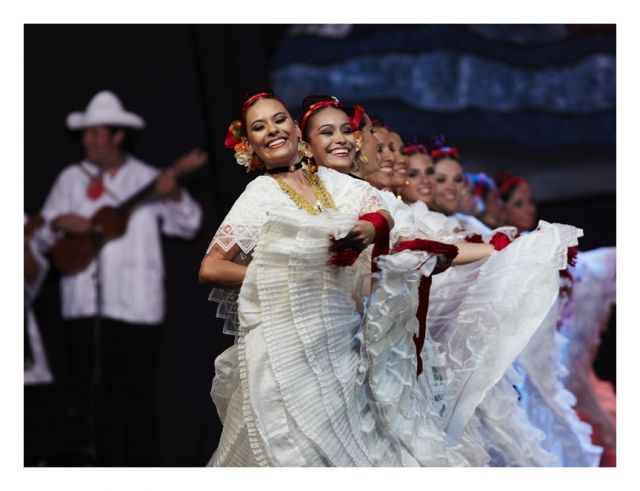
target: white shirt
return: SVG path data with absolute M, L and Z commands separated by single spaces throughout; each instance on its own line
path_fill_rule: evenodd
M 175 202 L 167 200 L 150 202 L 136 208 L 131 215 L 124 236 L 106 243 L 100 254 L 102 277 L 102 315 L 113 319 L 142 324 L 156 324 L 162 321 L 165 309 L 164 272 L 160 233 L 189 239 L 195 235 L 201 223 L 201 208 L 183 188 L 181 201 Z M 88 174 L 97 175 L 98 167 L 86 161 L 65 168 L 58 177 L 46 200 L 40 215 L 49 223 L 61 214 L 74 213 L 90 219 L 103 206 L 117 206 L 155 179 L 159 170 L 127 154 L 125 164 L 112 176 L 104 174 L 103 179 L 105 190 L 99 198 L 94 200 L 86 196 L 90 178 Z M 73 275 L 63 276 L 61 282 L 62 314 L 65 319 L 93 316 L 96 312 L 96 293 L 94 277 L 96 266 L 95 260 L 83 271 Z

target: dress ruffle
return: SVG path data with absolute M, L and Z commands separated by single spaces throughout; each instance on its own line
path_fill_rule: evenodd
M 565 268 L 567 247 L 575 245 L 582 231 L 573 227 L 541 221 L 537 231 L 515 240 L 506 248 L 481 261 L 451 268 L 441 274 L 434 276 L 427 325 L 434 340 L 440 344 L 446 356 L 451 375 L 443 400 L 442 413 L 443 423 L 451 442 L 460 441 L 467 423 L 478 406 L 488 393 L 498 382 L 541 324 L 556 298 L 559 286 L 559 270 Z

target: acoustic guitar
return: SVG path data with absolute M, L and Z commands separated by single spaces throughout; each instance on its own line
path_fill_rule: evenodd
M 155 192 L 155 187 L 158 179 L 155 179 L 126 200 L 117 207 L 107 206 L 100 208 L 91 219 L 91 228 L 89 232 L 83 233 L 77 233 L 65 232 L 55 244 L 51 250 L 51 259 L 54 266 L 64 275 L 75 274 L 86 269 L 106 243 L 121 236 L 126 232 L 128 220 L 135 208 L 146 202 L 160 198 Z M 194 150 L 177 159 L 171 168 L 177 179 L 196 170 L 204 165 L 207 159 L 206 154 L 198 150 Z

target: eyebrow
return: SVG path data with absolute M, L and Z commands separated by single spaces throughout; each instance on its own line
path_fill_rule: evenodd
M 284 115 L 286 118 L 286 113 L 284 112 L 278 112 L 272 116 L 272 120 L 273 119 L 280 115 Z M 252 126 L 257 123 L 261 122 L 264 123 L 264 121 L 263 119 L 259 119 L 254 121 L 253 121 L 250 126 Z
M 329 123 L 322 125 L 319 127 L 318 126 L 318 131 L 322 129 L 323 128 L 328 127 L 326 128 L 331 128 L 331 129 L 335 127 L 336 125 L 332 123 Z M 344 123 L 347 124 L 349 123 Z

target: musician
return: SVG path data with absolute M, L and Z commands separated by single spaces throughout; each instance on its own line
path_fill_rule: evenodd
M 69 353 L 70 372 L 74 382 L 91 383 L 94 372 L 94 323 L 97 312 L 101 312 L 101 353 L 104 390 L 111 435 L 124 434 L 119 445 L 112 441 L 105 465 L 156 465 L 155 390 L 161 326 L 165 312 L 164 271 L 160 233 L 190 239 L 197 233 L 201 222 L 201 208 L 185 189 L 179 187 L 173 170 L 160 171 L 123 150 L 129 131 L 142 129 L 145 123 L 140 116 L 125 110 L 117 96 L 109 91 L 101 91 L 92 98 L 84 112 L 72 112 L 67 119 L 68 129 L 81 131 L 85 157 L 81 162 L 66 167 L 57 178 L 47 198 L 41 213 L 51 233 L 51 244 L 62 233 L 86 233 L 92 229 L 91 217 L 104 206 L 117 207 L 155 180 L 155 199 L 144 202 L 131 212 L 124 235 L 105 243 L 97 257 L 82 271 L 61 276 L 61 302 Z M 204 163 L 207 154 L 194 150 L 182 159 Z M 96 278 L 100 280 L 101 295 L 98 303 Z

